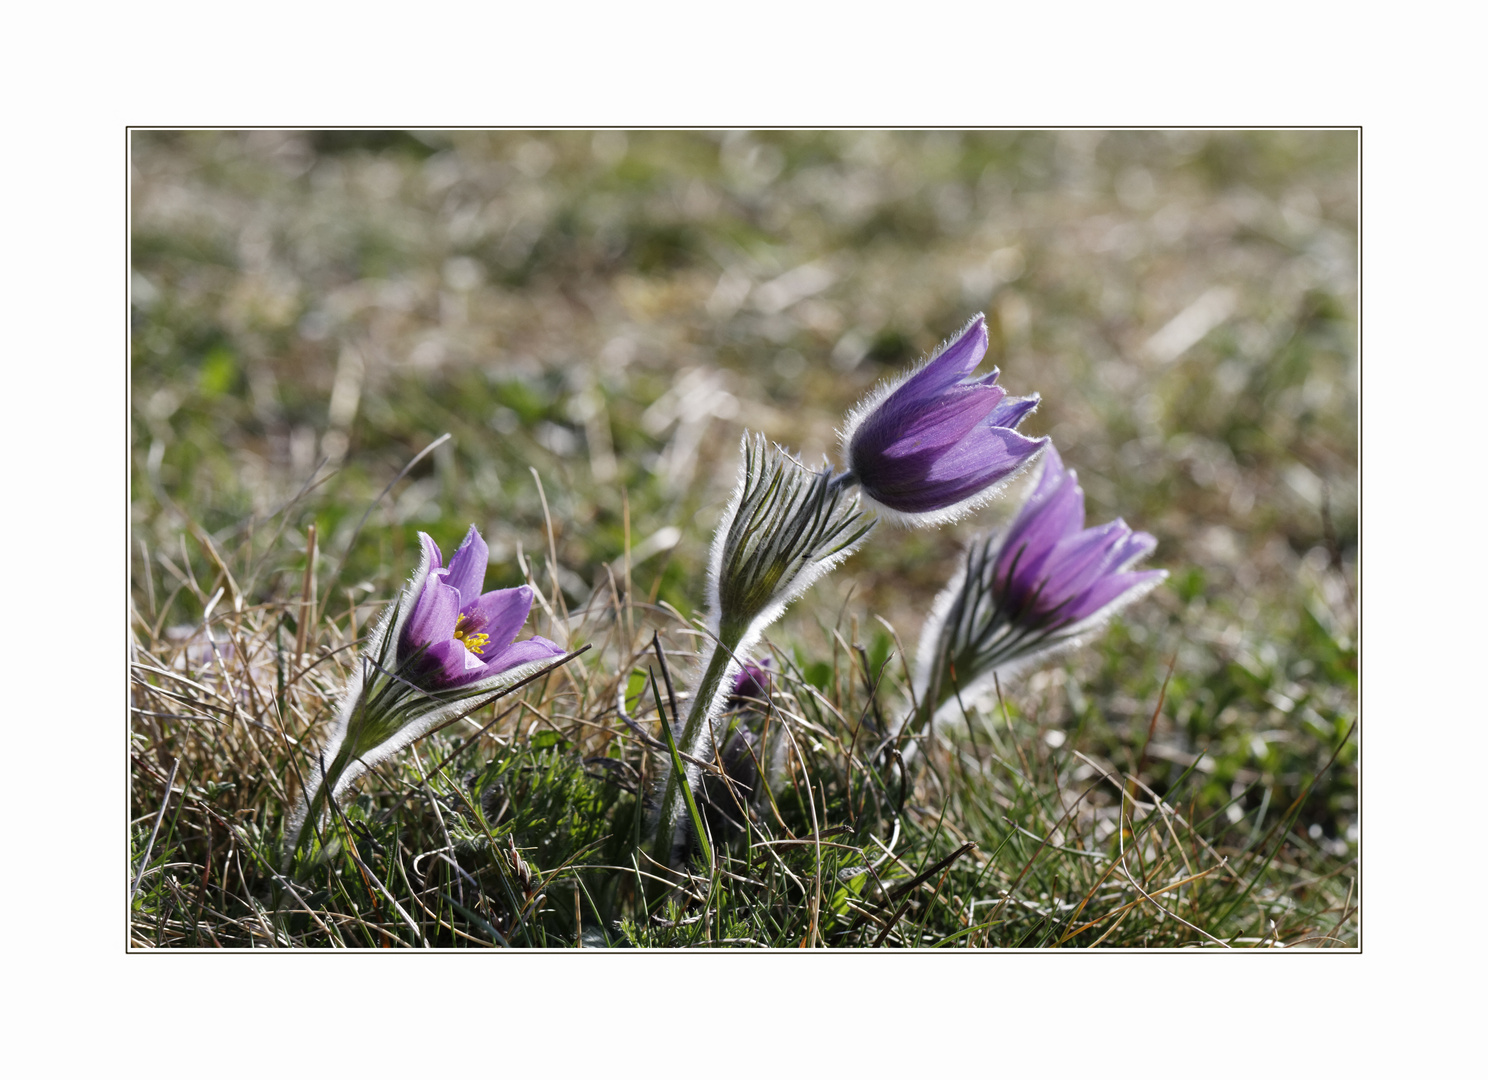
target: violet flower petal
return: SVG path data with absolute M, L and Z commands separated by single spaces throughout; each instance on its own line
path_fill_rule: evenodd
M 1135 588 L 1153 580 L 1165 578 L 1168 573 L 1162 569 L 1148 571 L 1118 573 L 1099 579 L 1082 594 L 1073 600 L 1069 606 L 1062 614 L 1072 622 L 1089 617 Z
M 1119 544 L 1127 528 L 1123 522 L 1113 521 L 1105 525 L 1069 535 L 1053 546 L 1047 560 L 1048 572 L 1044 577 L 1046 593 L 1060 597 L 1068 597 L 1081 592 L 1094 580 L 1111 569 L 1110 556 L 1114 547 Z
M 512 642 L 526 620 L 533 602 L 533 591 L 528 585 L 488 592 L 467 603 L 459 613 L 464 617 L 458 628 L 467 635 L 485 634 L 488 640 L 479 652 L 484 662 Z
M 988 414 L 987 422 L 997 427 L 1016 428 L 1020 422 L 1040 404 L 1041 398 L 1039 394 L 1036 393 L 1022 397 L 1008 397 L 999 403 L 993 411 Z
M 459 593 L 431 573 L 403 631 L 404 655 L 409 655 L 421 646 L 449 640 L 453 635 L 460 608 Z
M 1129 536 L 1112 552 L 1112 568 L 1119 571 L 1127 569 L 1131 564 L 1152 552 L 1157 546 L 1157 539 L 1146 532 L 1134 532 Z
M 959 382 L 976 367 L 986 353 L 988 338 L 984 316 L 978 315 L 961 334 L 927 364 L 912 376 L 883 402 L 884 406 L 915 404 L 930 400 Z M 997 377 L 995 370 L 990 378 Z
M 864 453 L 898 458 L 954 445 L 995 409 L 1003 395 L 1000 387 L 987 390 L 949 393 L 900 419 L 887 412 L 874 430 L 864 433 Z
M 485 665 L 468 651 L 461 642 L 453 639 L 446 639 L 429 644 L 417 666 L 418 675 L 415 682 L 432 690 L 446 689 L 467 680 L 471 660 L 475 659 L 475 667 L 483 669 Z
M 428 562 L 429 572 L 432 573 L 442 567 L 442 554 L 436 542 L 427 533 L 419 532 L 418 537 L 423 548 L 424 554 Z
M 1018 469 L 1047 444 L 1047 437 L 1032 439 L 1006 428 L 978 426 L 936 458 L 927 472 L 925 479 L 933 483 L 953 483 L 961 487 L 969 486 L 978 489 L 993 479 Z
M 1059 460 L 1052 447 L 1046 453 L 1044 473 L 1034 494 L 1022 508 L 1009 529 L 997 560 L 999 579 L 1015 572 L 1022 579 L 1034 574 L 1042 567 L 1053 547 L 1062 537 L 1081 528 L 1084 520 L 1083 492 L 1071 474 L 1059 467 Z
M 496 674 L 527 663 L 558 657 L 565 654 L 565 650 L 554 642 L 540 636 L 534 636 L 519 642 L 514 642 L 498 652 L 489 662 L 483 665 L 482 677 Z
M 927 513 L 946 508 L 971 497 L 1020 468 L 1046 444 L 1046 438 L 1034 440 L 1008 429 L 977 425 L 944 445 L 916 446 L 913 453 L 900 456 L 892 452 L 877 456 L 861 455 L 856 460 L 860 470 L 867 460 L 874 476 L 872 486 L 864 484 L 873 498 L 895 510 L 907 513 Z
M 489 553 L 487 545 L 473 524 L 450 561 L 446 583 L 459 592 L 463 603 L 467 604 L 480 595 L 486 573 Z

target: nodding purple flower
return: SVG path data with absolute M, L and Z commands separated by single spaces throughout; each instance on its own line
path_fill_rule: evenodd
M 731 703 L 749 699 L 761 701 L 768 700 L 768 693 L 770 682 L 770 673 L 768 669 L 772 660 L 767 657 L 758 662 L 747 662 L 735 676 L 730 699 Z
M 514 638 L 525 623 L 534 597 L 529 585 L 482 593 L 489 548 L 473 525 L 447 567 L 443 569 L 441 551 L 429 535 L 419 533 L 430 568 L 401 635 L 397 653 L 400 666 L 411 665 L 405 678 L 431 691 L 458 688 L 489 678 L 521 665 L 562 655 L 564 650 L 553 642 L 537 636 L 515 643 Z
M 1156 539 L 1149 534 L 1132 530 L 1119 518 L 1102 526 L 1084 529 L 1084 495 L 1074 470 L 1066 470 L 1056 449 L 1049 447 L 1039 483 L 1007 531 L 993 568 L 994 586 L 1010 618 L 1029 626 L 1064 628 L 1106 613 L 1120 601 L 1134 599 L 1133 591 L 1161 580 L 1168 572 L 1160 570 L 1134 572 L 1126 569 L 1156 548 Z
M 921 709 L 932 712 L 959 692 L 966 693 L 989 680 L 994 670 L 1004 673 L 1077 643 L 1121 608 L 1140 597 L 1168 575 L 1164 570 L 1134 571 L 1129 567 L 1155 549 L 1156 541 L 1150 534 L 1132 531 L 1121 519 L 1084 529 L 1084 495 L 1074 471 L 1065 469 L 1056 448 L 1048 447 L 1037 485 L 1006 531 L 985 534 L 971 542 L 962 569 L 936 601 L 921 637 L 914 682 Z
M 997 384 L 998 370 L 976 379 L 970 375 L 986 353 L 988 338 L 983 315 L 977 315 L 959 335 L 914 372 L 875 391 L 851 412 L 841 439 L 850 477 L 859 483 L 868 498 L 907 524 L 934 524 L 959 517 L 1020 471 L 1048 442 L 1048 438 L 1030 439 L 1014 429 L 1038 404 L 1040 396 L 1011 397 Z

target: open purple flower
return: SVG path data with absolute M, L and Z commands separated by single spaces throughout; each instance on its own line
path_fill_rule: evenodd
M 998 370 L 977 379 L 970 376 L 987 351 L 988 336 L 983 315 L 977 315 L 959 335 L 913 373 L 876 391 L 850 413 L 842 440 L 849 473 L 871 500 L 908 523 L 928 524 L 957 518 L 1026 466 L 1049 439 L 1029 439 L 1014 429 L 1039 404 L 1038 394 L 1013 399 L 996 382 Z
M 482 593 L 488 554 L 487 546 L 473 525 L 446 568 L 437 544 L 421 532 L 422 561 L 417 571 L 371 628 L 361 648 L 359 662 L 348 679 L 323 751 L 309 762 L 301 805 L 286 826 L 286 869 L 303 841 L 306 823 L 318 821 L 328 798 L 339 800 L 362 773 L 419 738 L 476 707 L 470 704 L 482 695 L 512 685 L 547 661 L 564 655 L 562 647 L 540 636 L 514 642 L 529 613 L 534 594 L 528 586 Z
M 1046 450 L 1039 482 L 1006 531 L 984 534 L 971 542 L 962 569 L 935 601 L 920 640 L 914 681 L 922 712 L 932 713 L 959 692 L 965 694 L 988 682 L 995 670 L 1004 674 L 1078 643 L 1120 609 L 1140 597 L 1168 575 L 1164 570 L 1134 571 L 1129 567 L 1153 550 L 1157 542 L 1150 534 L 1133 531 L 1120 519 L 1089 529 L 1084 528 L 1084 495 L 1073 470 L 1066 470 L 1055 447 Z
M 538 635 L 517 643 L 514 638 L 526 621 L 534 596 L 528 585 L 482 593 L 489 549 L 473 525 L 447 567 L 443 569 L 441 551 L 429 535 L 419 533 L 430 568 L 400 637 L 398 655 L 400 665 L 411 664 L 407 679 L 431 690 L 452 689 L 479 682 L 523 664 L 563 655 L 563 648 Z

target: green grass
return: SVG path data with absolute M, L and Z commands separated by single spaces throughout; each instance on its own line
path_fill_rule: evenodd
M 131 932 L 135 946 L 491 946 L 647 945 L 1016 946 L 1357 945 L 1358 937 L 1353 135 L 1345 133 L 927 133 L 630 134 L 625 147 L 580 133 L 363 138 L 195 133 L 134 136 L 132 880 L 149 845 Z M 739 431 L 759 430 L 810 455 L 832 450 L 841 413 L 874 382 L 932 347 L 976 310 L 986 310 L 1004 383 L 1045 397 L 1028 429 L 1052 435 L 1084 484 L 1092 523 L 1118 516 L 1157 535 L 1170 580 L 1089 647 L 968 705 L 971 718 L 900 771 L 867 753 L 868 730 L 906 711 L 904 656 L 965 535 L 1005 515 L 1007 502 L 943 531 L 880 533 L 774 626 L 777 725 L 794 737 L 772 807 L 704 867 L 670 913 L 642 910 L 635 798 L 663 766 L 614 713 L 658 630 L 686 693 L 707 542 L 734 476 Z M 434 735 L 367 776 L 330 830 L 322 864 L 291 888 L 275 876 L 277 841 L 362 630 L 412 569 L 419 527 L 448 547 L 474 521 L 492 542 L 491 588 L 531 580 L 553 612 L 534 610 L 533 631 L 594 646 L 566 669 L 472 719 L 493 726 Z M 1230 312 L 1176 357 L 1152 349 L 1159 330 L 1218 286 Z M 831 279 L 783 308 L 769 282 L 810 262 Z M 409 461 L 446 430 L 453 435 L 377 500 Z M 647 693 L 631 713 L 654 736 L 657 716 Z M 308 526 L 318 537 L 306 606 Z M 871 703 L 864 674 L 885 671 Z

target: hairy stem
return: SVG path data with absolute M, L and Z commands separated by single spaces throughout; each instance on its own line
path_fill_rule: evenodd
M 684 754 L 705 759 L 709 749 L 707 743 L 709 716 L 722 688 L 733 653 L 744 636 L 742 632 L 729 632 L 726 628 L 714 645 L 703 675 L 696 688 L 678 744 Z M 652 856 L 660 866 L 670 868 L 674 841 L 678 827 L 685 813 L 685 802 L 680 782 L 675 770 L 669 768 L 660 804 L 658 822 Z M 697 766 L 687 766 L 690 783 Z

